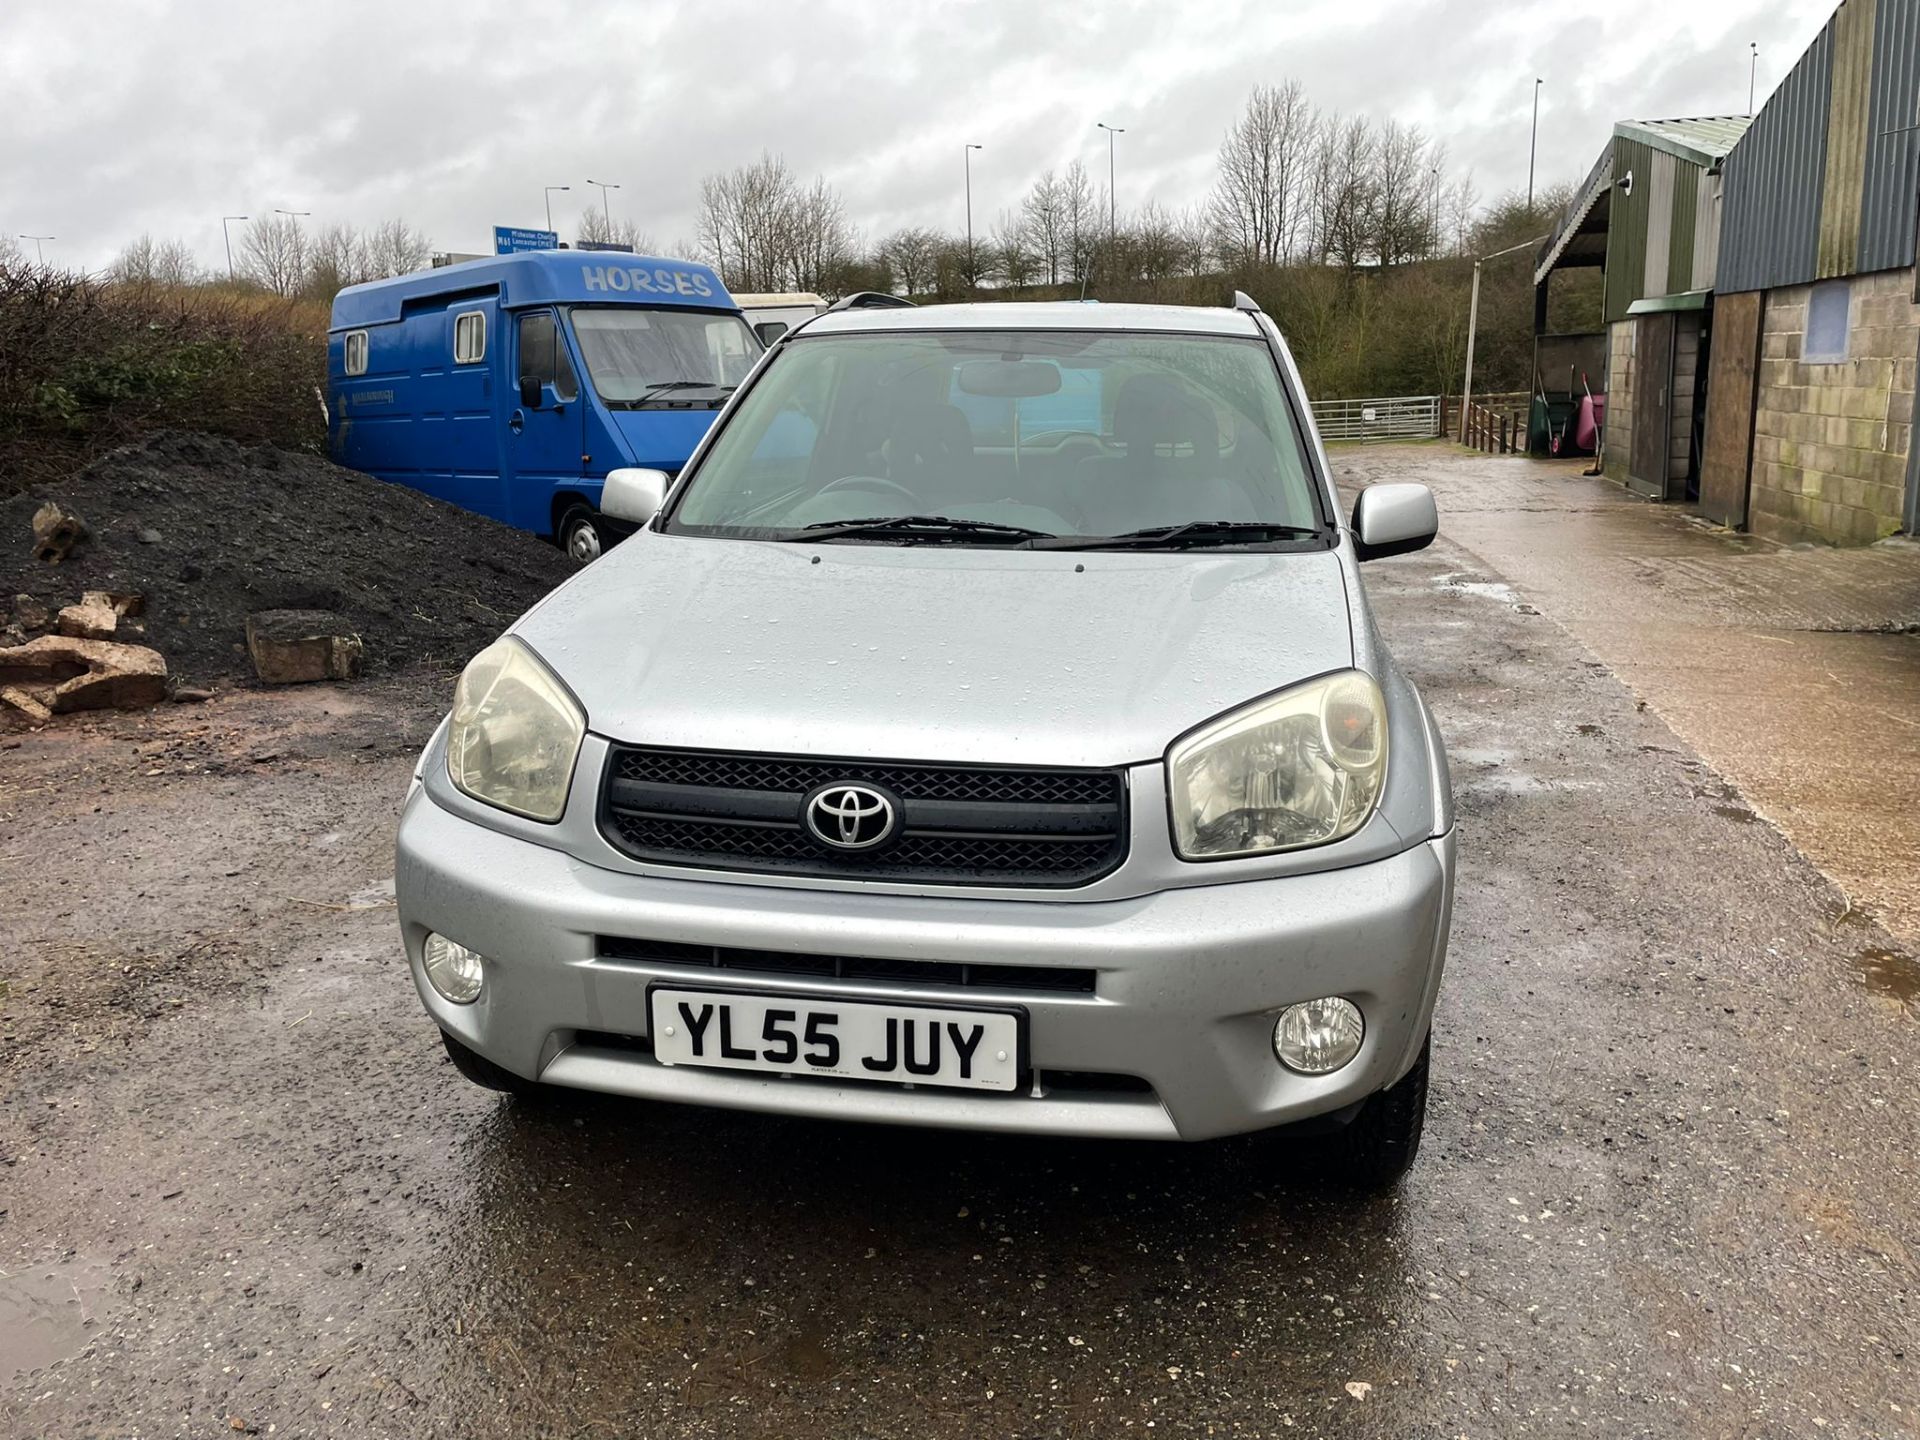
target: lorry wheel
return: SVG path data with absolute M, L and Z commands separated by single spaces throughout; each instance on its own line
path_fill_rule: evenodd
M 1343 1183 L 1356 1190 L 1378 1191 L 1390 1188 L 1408 1172 L 1417 1156 L 1423 1131 L 1430 1064 L 1430 1036 L 1413 1068 L 1398 1082 L 1368 1099 L 1357 1116 L 1342 1131 L 1327 1140 L 1334 1171 Z
M 599 558 L 608 546 L 608 541 L 598 522 L 597 512 L 584 503 L 574 503 L 564 511 L 556 528 L 556 543 L 574 563 L 583 566 Z
M 448 1057 L 463 1077 L 481 1087 L 524 1098 L 540 1095 L 548 1088 L 535 1081 L 528 1080 L 483 1057 L 442 1029 L 440 1033 Z

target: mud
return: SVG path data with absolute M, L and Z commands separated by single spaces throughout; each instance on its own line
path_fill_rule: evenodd
M 1459 761 L 1461 880 L 1425 1151 L 1397 1195 L 1360 1202 L 1321 1185 L 1310 1151 L 1253 1139 L 1187 1148 L 1064 1143 L 849 1127 L 578 1098 L 522 1105 L 467 1087 L 443 1060 L 402 966 L 384 896 L 394 806 L 445 691 L 395 686 L 331 693 L 356 707 L 163 712 L 4 753 L 10 885 L 0 890 L 8 1056 L 0 1091 L 0 1271 L 32 1276 L 95 1260 L 107 1268 L 87 1326 L 57 1325 L 31 1357 L 1 1333 L 0 1435 L 661 1436 L 1567 1435 L 1884 1437 L 1917 1433 L 1915 1027 L 1909 1008 L 1870 986 L 1869 952 L 1908 953 L 1768 827 L 1721 814 L 1741 794 L 1558 623 L 1436 582 L 1463 571 L 1522 586 L 1446 542 L 1433 551 L 1367 567 L 1382 625 L 1435 708 Z
M 382 674 L 424 664 L 453 670 L 572 571 L 561 553 L 533 536 L 315 457 L 195 434 L 164 433 L 104 456 L 73 479 L 0 502 L 0 607 L 22 592 L 57 610 L 90 588 L 145 595 L 144 640 L 162 651 L 176 680 L 251 683 L 243 626 L 249 612 L 279 608 L 331 610 L 347 617 L 362 637 L 369 672 Z M 61 565 L 41 564 L 31 555 L 29 520 L 40 499 L 59 499 L 90 523 L 94 538 Z

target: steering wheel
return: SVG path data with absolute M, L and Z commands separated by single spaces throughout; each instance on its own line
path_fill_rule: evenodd
M 821 488 L 816 494 L 821 496 L 844 490 L 895 494 L 914 504 L 918 504 L 918 497 L 900 483 L 884 477 L 859 475 L 841 477 Z

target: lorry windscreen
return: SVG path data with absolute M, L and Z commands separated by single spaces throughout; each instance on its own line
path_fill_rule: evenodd
M 589 377 L 600 399 L 612 408 L 685 408 L 691 404 L 718 406 L 751 369 L 763 347 L 740 316 L 683 309 L 627 307 L 573 307 L 569 315 Z

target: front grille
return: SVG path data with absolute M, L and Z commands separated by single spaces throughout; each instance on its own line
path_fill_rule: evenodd
M 898 762 L 844 761 L 636 747 L 612 748 L 601 803 L 601 830 L 613 845 L 635 858 L 661 864 L 810 876 L 1028 887 L 1067 887 L 1086 884 L 1118 867 L 1126 853 L 1126 793 L 1123 773 L 1114 770 L 984 767 Z M 843 783 L 877 786 L 899 801 L 899 826 L 893 838 L 869 850 L 839 851 L 816 838 L 802 822 L 803 802 L 818 788 Z
M 1096 986 L 1096 972 L 1087 968 L 1019 965 L 979 965 L 950 962 L 846 957 L 701 945 L 601 935 L 595 947 L 600 958 L 767 975 L 792 975 L 881 982 L 890 985 L 917 985 L 1023 991 L 1092 994 Z

